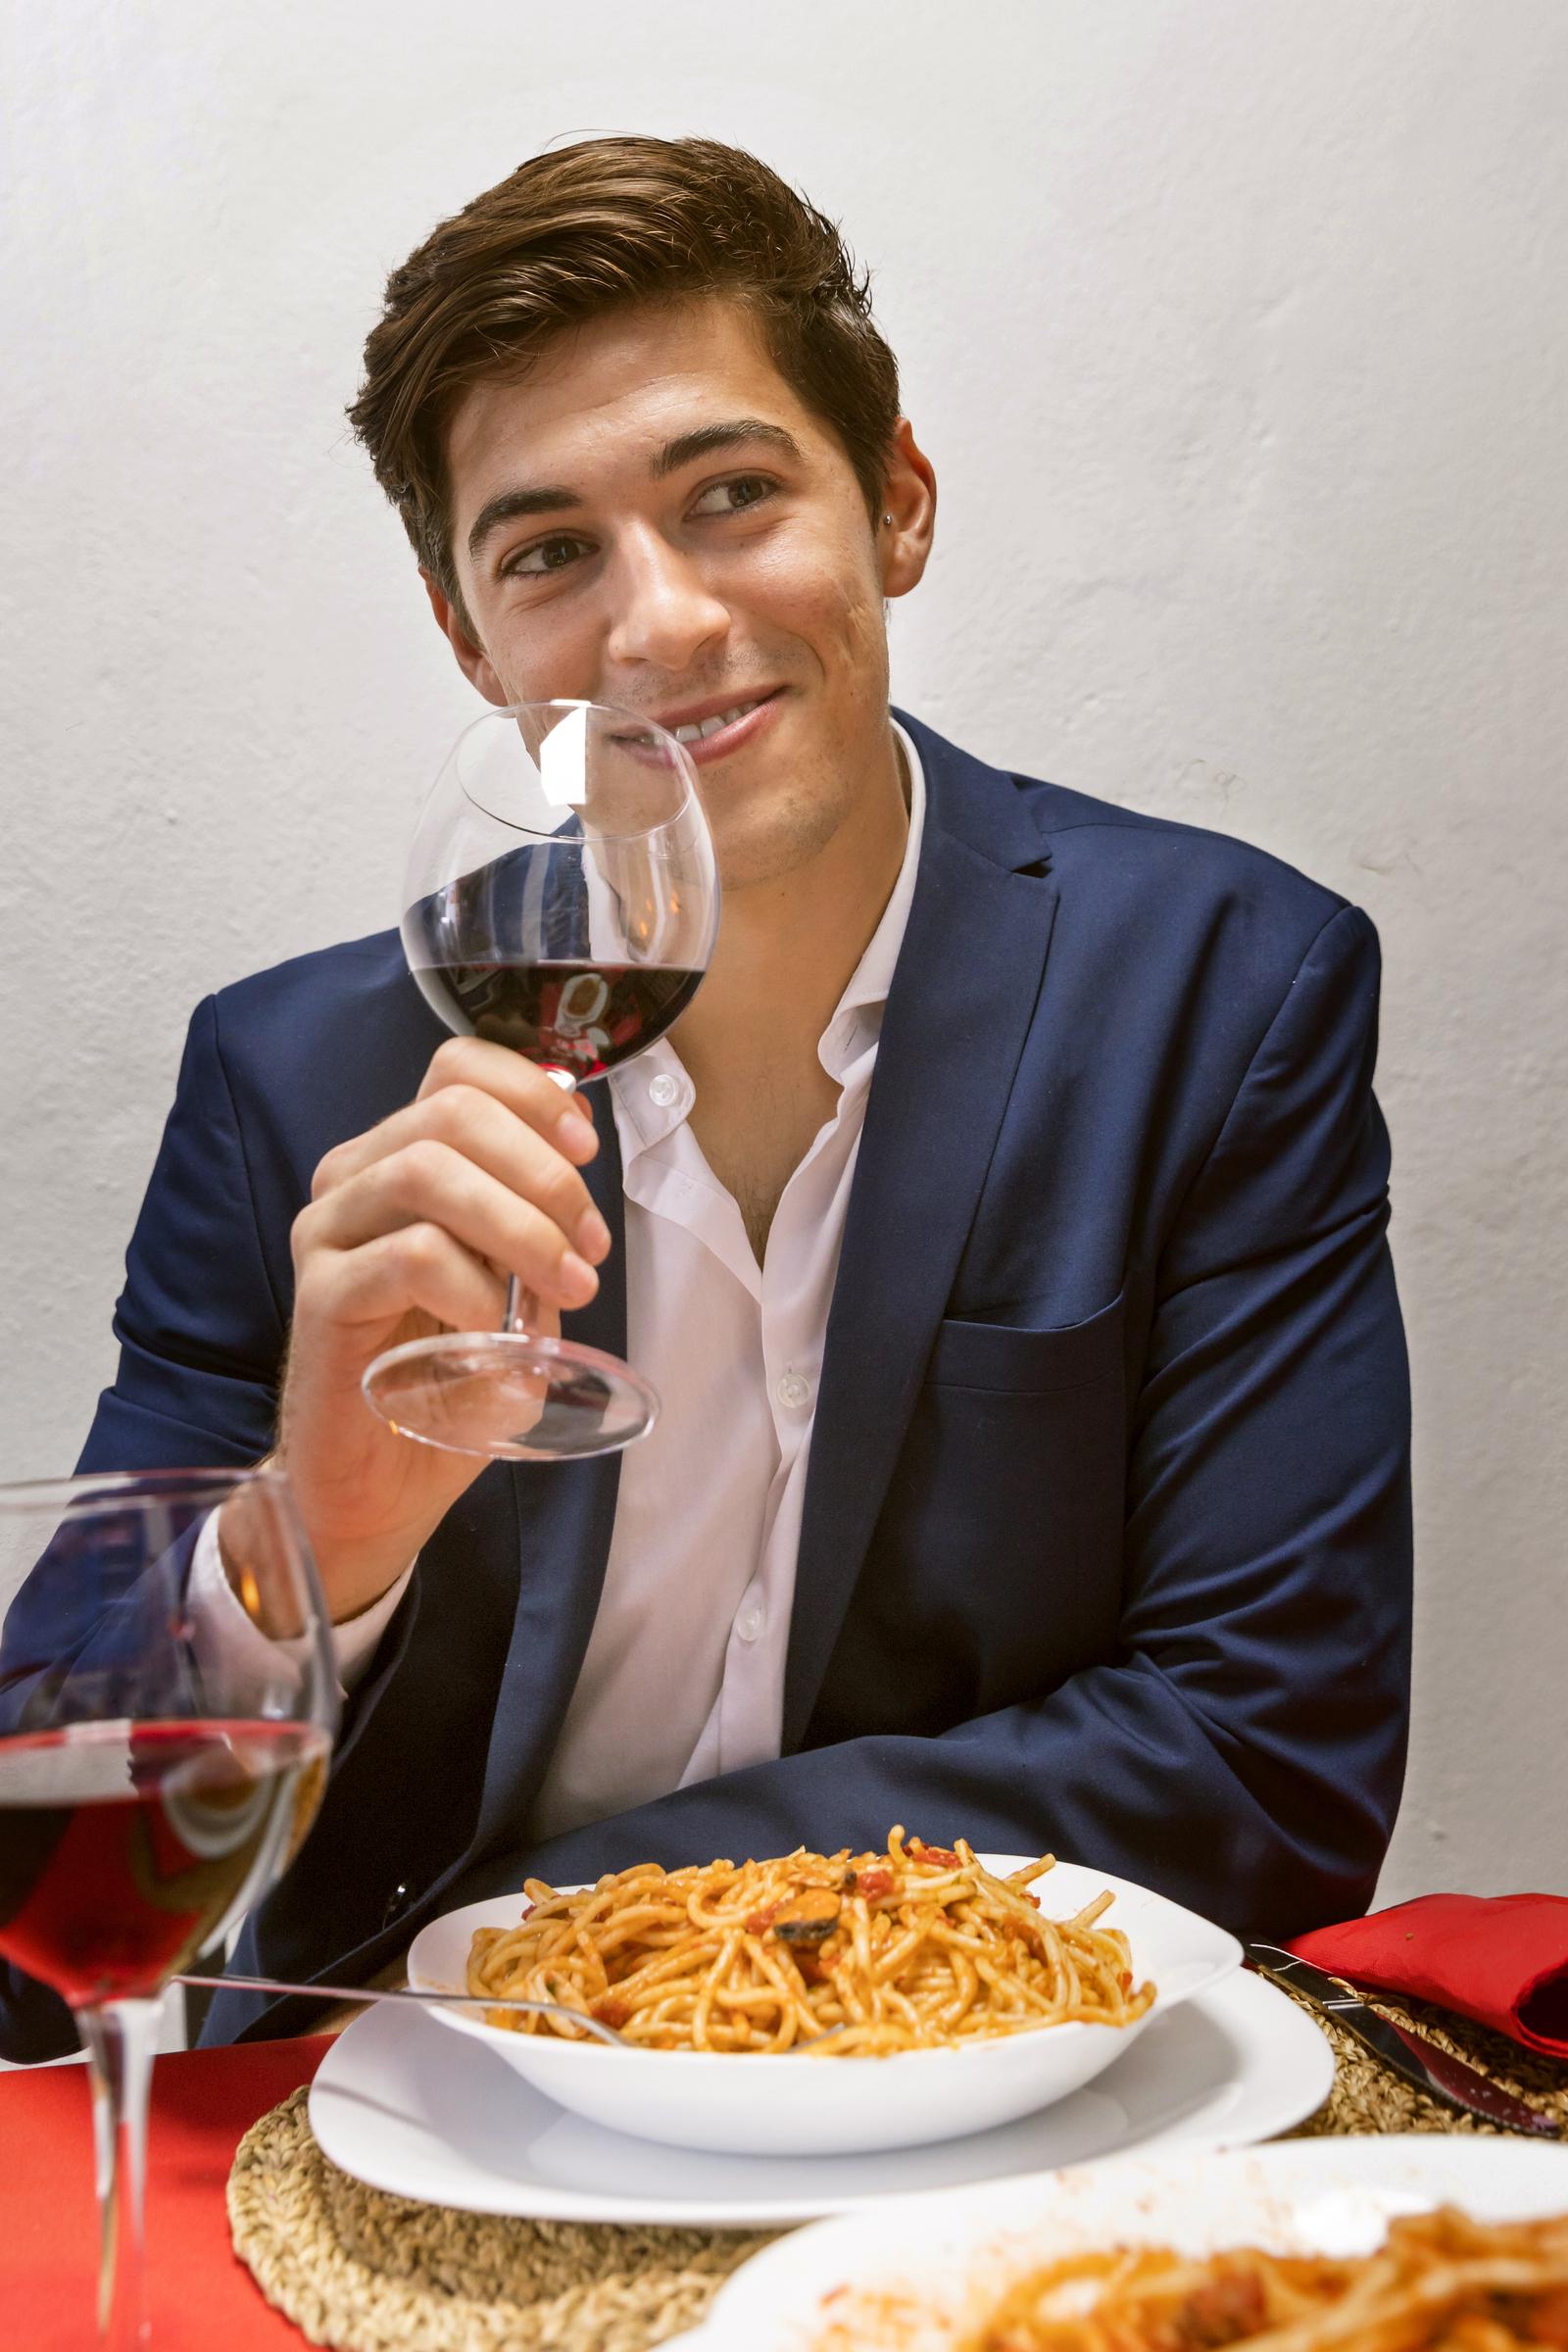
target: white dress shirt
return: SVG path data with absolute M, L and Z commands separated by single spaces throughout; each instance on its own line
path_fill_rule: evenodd
M 909 833 L 898 877 L 882 917 L 818 1044 L 820 1064 L 841 1090 L 836 1107 L 784 1187 L 760 1267 L 735 1200 L 711 1173 L 690 1125 L 694 1087 L 667 1037 L 609 1077 L 624 1180 L 628 1357 L 654 1384 L 662 1408 L 652 1435 L 624 1454 L 604 1587 L 581 1671 L 527 1830 L 532 1842 L 780 1752 L 783 1685 L 802 1511 L 826 1324 L 883 1011 L 912 900 L 924 816 L 924 782 L 914 743 L 894 723 L 908 774 Z M 229 1591 L 211 1525 L 192 1564 L 198 1647 L 261 1640 Z M 405 1589 L 411 1569 L 370 1608 L 332 1631 L 339 1673 L 348 1688 L 364 1670 Z

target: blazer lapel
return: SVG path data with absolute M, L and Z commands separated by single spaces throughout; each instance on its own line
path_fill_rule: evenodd
M 1056 902 L 1046 846 L 1012 783 L 899 713 L 921 752 L 928 798 L 916 886 L 884 1017 L 847 1216 L 811 1438 L 785 1681 L 782 1740 L 788 1754 L 802 1740 L 866 1551 L 973 1216 L 1041 986 Z
M 617 1452 L 571 1461 L 510 1465 L 519 1575 L 516 1606 L 496 1707 L 496 1716 L 472 1855 L 497 1837 L 514 1838 L 553 1750 L 584 1657 L 600 1598 L 613 1526 L 621 1455 Z M 625 1241 L 621 1164 L 609 1085 L 597 1082 L 583 1096 L 600 1137 L 600 1152 L 584 1171 L 585 1182 L 612 1234 L 612 1251 L 600 1268 L 600 1289 L 589 1305 L 565 1318 L 564 1335 L 620 1357 L 626 1348 Z

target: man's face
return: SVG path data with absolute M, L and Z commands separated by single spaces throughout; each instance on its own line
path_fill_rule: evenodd
M 431 600 L 466 672 L 493 703 L 574 697 L 621 706 L 672 729 L 745 710 L 717 732 L 689 744 L 728 889 L 780 878 L 814 858 L 852 818 L 870 779 L 887 775 L 888 661 L 882 600 L 914 585 L 924 567 L 933 500 L 929 467 L 901 424 L 887 496 L 896 526 L 873 525 L 850 462 L 834 433 L 802 406 L 734 306 L 712 301 L 629 311 L 562 334 L 525 380 L 482 382 L 466 394 L 447 431 L 455 563 L 478 644 L 467 638 L 430 581 Z

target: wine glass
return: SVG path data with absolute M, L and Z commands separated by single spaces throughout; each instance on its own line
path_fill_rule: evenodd
M 280 1878 L 313 1821 L 323 1788 L 339 1704 L 323 1601 L 287 1481 L 281 1471 L 214 1469 L 105 1475 L 0 1488 L 0 1592 L 31 1567 L 6 1618 L 0 1652 L 0 1954 L 71 2004 L 90 2067 L 100 2225 L 98 2330 L 122 2347 L 145 2341 L 143 2208 L 147 2100 L 164 1989 Z M 220 1554 L 238 1602 L 233 1631 L 217 1642 L 189 1598 L 191 1560 L 201 1529 L 216 1512 Z M 273 1640 L 257 1640 L 237 1610 Z
M 555 701 L 496 708 L 464 730 L 428 797 L 410 853 L 401 932 L 410 970 L 429 1004 L 451 1030 L 507 1044 L 570 1087 L 594 1081 L 653 1044 L 690 1004 L 709 962 L 718 924 L 719 890 L 712 845 L 689 758 L 672 733 L 632 713 L 586 702 Z M 512 1279 L 502 1328 L 482 1334 L 439 1332 L 393 1347 L 369 1364 L 362 1384 L 368 1402 L 394 1429 L 427 1444 L 497 1459 L 561 1458 L 612 1451 L 648 1434 L 659 1408 L 651 1384 L 604 1350 L 531 1330 L 537 1305 Z

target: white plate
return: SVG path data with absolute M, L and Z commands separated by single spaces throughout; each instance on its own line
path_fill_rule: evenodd
M 686 2149 L 752 2156 L 838 2156 L 903 2148 L 993 2129 L 1071 2095 L 1118 2061 L 1163 2012 L 1207 1989 L 1241 1966 L 1241 1946 L 1226 1931 L 1153 1891 L 1091 1867 L 1061 1863 L 1032 1881 L 1047 1916 L 1068 1919 L 1104 1890 L 1114 1896 L 1102 1922 L 1127 1934 L 1136 1981 L 1152 1980 L 1157 1994 L 1149 2012 L 1124 2028 L 1075 2022 L 965 2045 L 837 2063 L 768 2060 L 753 2055 L 623 2049 L 498 2029 L 461 2010 L 435 2012 L 443 2028 L 477 2042 L 547 2097 L 608 2129 Z M 466 1906 L 430 1922 L 414 1940 L 407 1961 L 411 1986 L 464 1991 L 472 1937 L 478 1928 L 514 1928 L 523 1905 L 514 1893 Z M 1032 1857 L 981 1854 L 978 1861 L 1001 1877 L 1027 1867 Z
M 1002 2180 L 1152 2144 L 1241 2145 L 1287 2129 L 1319 2106 L 1333 2084 L 1329 2044 L 1303 2010 L 1261 1979 L 1240 1973 L 1161 2019 L 1091 2086 L 1029 2118 L 971 2137 L 868 2157 L 759 2159 L 691 2154 L 617 2134 L 564 2112 L 472 2042 L 445 2032 L 429 2015 L 392 2002 L 368 2010 L 339 2035 L 316 2076 L 310 2097 L 310 2122 L 322 2150 L 338 2167 L 383 2190 L 465 2210 L 575 2220 L 724 2228 L 782 2224 L 844 2211 L 900 2193 Z
M 1451 2200 L 1483 2220 L 1521 2219 L 1568 2210 L 1568 2150 L 1517 2139 L 1413 2136 L 1328 2138 L 1179 2157 L 1134 2157 L 1037 2180 L 900 2201 L 792 2234 L 751 2258 L 724 2285 L 702 2328 L 676 2340 L 694 2352 L 808 2352 L 814 2342 L 867 2352 L 950 2352 L 977 2326 L 1009 2282 L 1038 2264 L 1113 2243 L 1170 2244 L 1195 2256 L 1246 2241 L 1275 2252 L 1365 2253 L 1381 2243 L 1389 2217 Z

